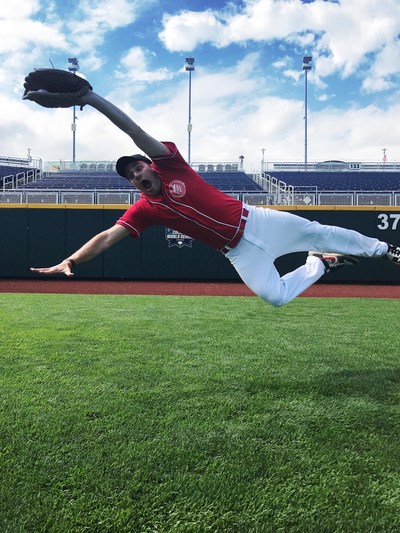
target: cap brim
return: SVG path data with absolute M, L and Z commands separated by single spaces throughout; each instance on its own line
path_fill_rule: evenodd
M 147 163 L 151 165 L 152 161 L 144 156 L 140 155 L 134 155 L 132 156 L 123 156 L 119 158 L 116 164 L 116 170 L 119 175 L 125 178 L 126 178 L 126 175 L 125 171 L 128 164 L 137 161 L 142 161 Z

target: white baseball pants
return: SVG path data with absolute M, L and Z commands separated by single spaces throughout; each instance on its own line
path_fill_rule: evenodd
M 225 254 L 247 286 L 256 294 L 271 305 L 278 307 L 286 304 L 303 292 L 320 278 L 325 272 L 324 264 L 316 257 L 308 256 L 305 264 L 281 277 L 274 264 L 275 260 L 283 255 L 295 252 L 319 251 L 366 257 L 378 257 L 386 254 L 388 247 L 387 243 L 363 235 L 355 231 L 335 226 L 324 225 L 287 212 L 251 206 L 245 206 L 250 210 L 243 237 L 235 248 Z

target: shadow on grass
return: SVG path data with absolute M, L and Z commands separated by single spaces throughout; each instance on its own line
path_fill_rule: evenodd
M 326 396 L 337 396 L 344 395 L 364 397 L 381 402 L 398 403 L 398 396 L 400 392 L 400 368 L 383 368 L 372 370 L 344 370 L 337 372 L 329 372 L 317 379 L 315 383 L 318 388 L 318 392 Z

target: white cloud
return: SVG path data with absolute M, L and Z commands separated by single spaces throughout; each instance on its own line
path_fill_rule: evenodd
M 362 89 L 367 93 L 375 93 L 385 91 L 396 87 L 395 83 L 386 79 L 382 77 L 367 77 L 362 84 Z
M 286 56 L 272 63 L 272 66 L 278 69 L 285 68 L 291 65 L 292 63 L 292 58 L 288 57 L 290 56 Z
M 59 23 L 53 26 L 37 21 L 20 17 L 22 18 L 4 19 L 0 19 L 0 32 L 1 36 L 0 45 L 0 54 L 11 53 L 18 51 L 27 50 L 44 47 L 63 49 L 67 48 L 67 41 L 61 30 Z
M 79 9 L 73 18 L 68 20 L 66 24 L 69 32 L 71 41 L 75 43 L 79 51 L 87 52 L 100 45 L 104 40 L 105 35 L 109 32 L 119 27 L 125 26 L 131 23 L 136 19 L 137 13 L 136 3 L 128 0 L 82 0 L 79 6 Z
M 303 73 L 299 70 L 289 69 L 287 69 L 283 71 L 283 74 L 287 77 L 292 79 L 296 82 L 297 82 L 303 77 Z
M 170 79 L 172 77 L 172 73 L 165 67 L 154 70 L 149 68 L 148 61 L 151 54 L 139 47 L 133 47 L 128 50 L 120 60 L 120 65 L 115 74 L 116 78 L 124 81 L 125 84 L 144 82 L 150 82 Z
M 325 148 L 326 158 L 339 159 L 359 159 L 367 161 L 378 161 L 381 157 L 383 147 L 388 148 L 392 159 L 400 160 L 399 142 L 400 138 L 400 126 L 396 118 L 400 110 L 400 105 L 398 104 L 383 110 L 373 105 L 362 108 L 353 108 L 346 110 L 327 108 L 315 115 L 311 114 L 310 127 L 310 152 L 314 158 L 319 158 L 321 151 L 320 142 Z
M 0 4 L 0 20 L 4 19 L 8 20 L 19 19 L 23 19 L 28 18 L 34 14 L 39 10 L 40 6 L 39 0 L 13 0 L 13 2 L 5 2 L 5 1 Z
M 385 44 L 396 39 L 399 31 L 400 15 L 400 4 L 395 0 L 389 0 L 382 2 L 375 0 L 343 0 L 330 17 L 326 17 L 323 24 L 324 32 L 316 46 L 321 55 L 325 53 L 325 60 L 324 67 L 328 74 L 340 69 L 345 77 L 352 74 L 368 59 L 374 63 L 374 58 L 368 57 L 369 54 L 378 52 Z
M 137 15 L 138 3 L 131 0 L 81 0 L 80 4 L 80 8 L 85 16 L 86 22 L 96 27 L 96 28 L 101 34 L 102 27 L 106 30 L 113 29 L 126 25 L 134 21 Z
M 319 94 L 321 95 L 316 95 L 316 97 L 317 101 L 322 102 L 326 102 L 335 97 L 335 96 L 333 93 L 332 95 L 326 94 Z
M 210 41 L 218 46 L 219 44 L 215 37 L 224 33 L 224 28 L 222 24 L 211 11 L 207 11 L 203 12 L 184 12 L 178 16 L 172 15 L 165 15 L 163 18 L 164 29 L 159 36 L 164 43 L 167 49 L 171 51 L 181 51 L 192 50 L 199 44 Z
M 48 60 L 52 53 L 65 55 L 69 54 L 80 55 L 81 62 L 85 62 L 87 70 L 97 70 L 105 63 L 99 54 L 99 49 L 108 34 L 118 28 L 126 26 L 135 21 L 144 3 L 140 0 L 81 0 L 80 2 L 71 0 L 68 4 L 68 18 L 65 17 L 51 0 L 13 0 L 13 2 L 2 2 L 0 9 L 0 32 L 2 36 L 0 43 L 0 55 L 7 54 L 3 60 L 11 62 L 10 56 L 20 53 L 25 55 L 25 67 L 34 67 L 33 61 L 41 61 L 40 66 L 48 65 Z M 146 6 L 150 6 L 157 0 L 148 0 Z
M 309 29 L 313 29 L 316 25 L 315 19 L 321 9 L 326 13 L 331 10 L 330 4 L 320 0 L 316 0 L 311 4 L 304 4 L 299 0 L 246 0 L 240 12 L 240 7 L 234 8 L 231 3 L 228 8 L 219 12 L 215 10 L 207 10 L 202 12 L 184 11 L 176 15 L 165 15 L 164 20 L 164 29 L 159 36 L 169 50 L 174 51 L 190 50 L 197 45 L 204 42 L 209 42 L 219 48 L 234 43 L 242 43 L 249 40 L 256 41 L 266 41 L 278 38 L 287 38 L 294 39 L 303 45 L 310 45 L 314 39 L 314 33 Z
M 241 8 L 237 7 L 218 11 L 209 9 L 202 12 L 186 11 L 164 17 L 164 28 L 159 37 L 169 51 L 190 51 L 200 44 L 208 42 L 216 47 L 224 47 L 234 43 L 244 43 L 248 41 L 268 42 L 277 39 L 283 39 L 309 49 L 316 55 L 315 67 L 319 78 L 338 72 L 345 78 L 353 74 L 369 60 L 373 68 L 379 68 L 380 52 L 383 48 L 388 50 L 388 55 L 395 46 L 400 27 L 400 2 L 396 0 L 343 0 L 339 3 L 319 0 L 306 4 L 298 0 L 246 0 Z M 369 88 L 385 84 L 370 83 Z M 392 71 L 398 74 L 400 69 L 392 67 Z M 384 79 L 390 72 L 379 76 Z
M 394 81 L 394 76 L 398 76 L 400 73 L 400 41 L 389 43 L 377 54 L 376 59 L 367 74 L 367 75 L 362 84 L 362 88 L 367 92 L 379 92 L 394 88 L 396 85 Z

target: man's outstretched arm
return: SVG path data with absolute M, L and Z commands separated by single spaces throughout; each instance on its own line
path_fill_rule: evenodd
M 129 116 L 116 106 L 93 91 L 89 91 L 81 97 L 82 104 L 87 104 L 94 108 L 104 115 L 120 129 L 132 138 L 137 147 L 150 157 L 167 155 L 171 152 L 162 143 L 151 136 L 139 127 Z
M 50 108 L 64 108 L 68 107 L 90 105 L 99 111 L 124 132 L 132 138 L 136 145 L 150 157 L 168 155 L 169 151 L 161 142 L 155 139 L 145 132 L 128 116 L 121 110 L 113 104 L 93 91 L 92 87 L 88 81 L 70 72 L 57 69 L 36 69 L 28 74 L 25 79 L 23 99 L 35 102 L 43 107 Z
M 129 231 L 119 224 L 115 224 L 114 226 L 96 235 L 82 246 L 82 247 L 60 263 L 51 267 L 37 268 L 31 268 L 30 270 L 39 274 L 49 275 L 64 274 L 69 277 L 74 275 L 72 271 L 75 264 L 78 264 L 92 259 L 109 248 L 117 242 L 128 235 L 129 235 Z

